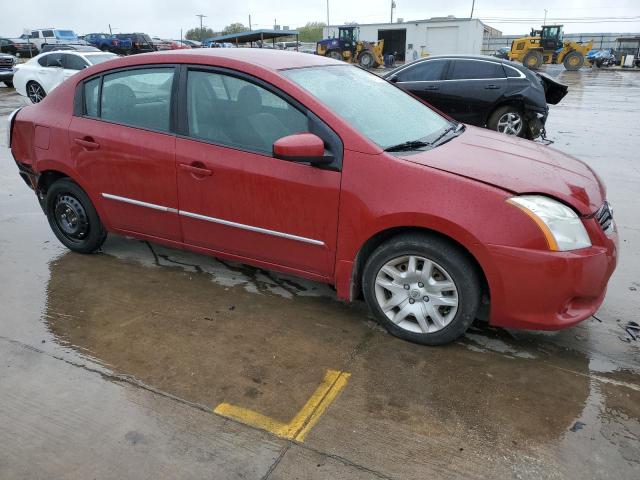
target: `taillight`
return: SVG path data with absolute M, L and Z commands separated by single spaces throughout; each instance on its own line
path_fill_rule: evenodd
M 139 44 L 138 42 L 134 42 L 134 44 L 133 42 L 134 48 L 139 48 Z

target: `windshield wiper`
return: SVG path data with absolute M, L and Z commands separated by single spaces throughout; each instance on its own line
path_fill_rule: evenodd
M 464 130 L 465 126 L 461 122 L 454 123 L 452 122 L 442 133 L 431 142 L 431 146 L 437 146 L 439 142 L 452 133 L 456 135 L 460 133 Z M 446 142 L 441 142 L 444 143 Z
M 419 140 L 412 140 L 395 145 L 385 148 L 385 152 L 392 152 L 413 150 L 425 147 L 431 146 L 431 143 Z

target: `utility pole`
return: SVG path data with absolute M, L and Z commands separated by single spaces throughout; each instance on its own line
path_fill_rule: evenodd
M 329 0 L 326 1 L 327 13 L 327 26 L 331 25 L 330 24 L 329 9 Z
M 470 20 L 473 16 L 473 15 L 475 4 L 475 0 L 472 0 L 472 7 L 470 16 Z
M 249 30 L 251 31 L 252 29 L 251 14 L 249 14 L 248 17 Z
M 546 25 L 547 9 L 544 9 L 544 13 L 545 11 L 544 17 L 543 26 Z
M 390 23 L 393 23 L 393 13 L 394 9 L 396 6 L 396 4 L 394 0 L 391 0 L 391 8 Z
M 108 24 L 110 35 L 112 35 L 112 29 L 110 24 Z
M 207 16 L 202 14 L 198 14 L 195 16 L 200 18 L 200 38 L 201 42 L 204 38 L 203 30 L 203 18 L 205 18 Z

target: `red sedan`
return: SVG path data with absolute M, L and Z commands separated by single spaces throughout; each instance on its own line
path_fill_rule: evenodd
M 378 321 L 394 335 L 423 344 L 444 344 L 462 335 L 476 317 L 500 326 L 551 330 L 571 326 L 589 317 L 600 305 L 616 263 L 617 233 L 601 180 L 586 164 L 545 146 L 457 123 L 433 111 L 430 107 L 386 81 L 359 68 L 324 57 L 265 49 L 198 49 L 126 57 L 90 67 L 68 79 L 40 103 L 12 113 L 9 130 L 11 150 L 24 180 L 34 189 L 57 238 L 71 250 L 88 253 L 99 249 L 109 231 L 332 283 L 343 301 L 364 297 Z

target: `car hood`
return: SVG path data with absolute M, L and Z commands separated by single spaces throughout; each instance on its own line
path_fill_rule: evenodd
M 605 189 L 597 174 L 584 163 L 575 158 L 541 144 L 474 127 L 467 126 L 464 132 L 452 140 L 434 149 L 405 156 L 406 160 L 442 170 L 486 183 L 516 194 L 539 193 L 554 197 L 573 207 L 582 215 L 588 215 L 596 211 L 605 200 Z

